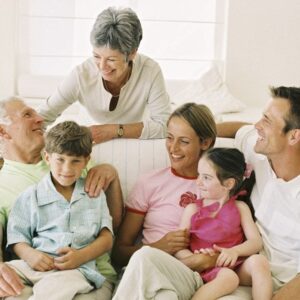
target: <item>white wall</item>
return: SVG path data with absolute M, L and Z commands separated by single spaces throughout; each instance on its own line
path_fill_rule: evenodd
M 0 99 L 6 97 L 15 93 L 15 51 L 14 53 L 15 45 L 15 37 L 16 15 L 16 0 L 0 0 L 0 39 L 1 43 L 0 48 Z
M 229 0 L 228 37 L 226 64 L 226 81 L 232 93 L 238 98 L 249 104 L 263 106 L 268 98 L 268 86 L 273 85 L 300 86 L 300 0 Z

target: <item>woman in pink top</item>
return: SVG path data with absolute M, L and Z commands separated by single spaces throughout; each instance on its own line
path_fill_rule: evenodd
M 192 271 L 172 256 L 177 252 L 188 247 L 189 243 L 189 233 L 185 230 L 178 230 L 180 220 L 186 204 L 194 201 L 199 197 L 196 182 L 198 174 L 198 163 L 200 158 L 205 151 L 214 145 L 216 137 L 216 126 L 213 117 L 207 106 L 188 103 L 180 107 L 171 114 L 167 124 L 167 130 L 166 147 L 169 154 L 171 167 L 153 171 L 139 179 L 126 202 L 126 213 L 121 226 L 117 234 L 113 251 L 114 262 L 121 266 L 128 264 L 126 271 L 115 295 L 114 299 L 158 299 L 162 297 L 166 299 L 172 299 L 173 295 L 177 299 L 189 299 L 202 282 L 198 273 Z M 204 264 L 204 258 L 210 257 L 200 254 L 195 254 L 193 258 L 186 261 L 187 265 L 197 269 Z M 140 242 L 136 242 L 141 232 L 143 237 Z M 146 245 L 151 247 L 142 247 Z
M 270 271 L 266 257 L 256 253 L 262 248 L 262 239 L 251 215 L 252 206 L 248 198 L 243 199 L 242 195 L 249 194 L 254 183 L 254 172 L 251 176 L 246 176 L 247 168 L 244 156 L 239 150 L 231 148 L 214 148 L 206 152 L 199 161 L 199 175 L 197 182 L 202 198 L 194 203 L 189 204 L 185 209 L 182 218 L 180 228 L 187 228 L 190 233 L 190 249 L 181 250 L 174 255 L 178 258 L 183 259 L 199 252 L 208 254 L 217 252 L 221 253 L 216 262 L 216 266 L 201 272 L 201 276 L 206 284 L 199 288 L 192 299 L 201 299 L 212 300 L 233 292 L 239 284 L 244 285 L 252 285 L 253 300 L 261 299 L 267 300 L 272 298 L 272 284 Z

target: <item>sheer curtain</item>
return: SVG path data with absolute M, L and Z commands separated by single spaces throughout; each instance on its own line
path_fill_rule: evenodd
M 224 50 L 227 0 L 188 0 L 184 1 L 164 0 L 37 0 L 18 0 L 18 7 L 17 84 L 19 94 L 29 97 L 45 97 L 52 91 L 54 87 L 75 65 L 80 63 L 92 54 L 89 39 L 89 34 L 95 19 L 99 12 L 109 6 L 130 7 L 137 13 L 141 21 L 144 33 L 139 52 L 147 55 L 159 62 L 166 79 L 188 79 L 195 78 L 209 68 L 212 64 L 216 64 L 222 69 L 224 61 Z

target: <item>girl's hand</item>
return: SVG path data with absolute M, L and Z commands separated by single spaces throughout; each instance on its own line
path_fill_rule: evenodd
M 202 248 L 198 250 L 196 250 L 195 249 L 194 254 L 200 254 L 198 253 L 207 254 L 205 255 L 213 256 L 217 254 L 218 253 L 220 252 L 216 251 L 212 248 Z
M 233 249 L 235 248 L 223 248 L 216 245 L 212 245 L 215 250 L 220 252 L 220 254 L 217 260 L 216 265 L 216 266 L 221 267 L 233 267 L 235 264 L 238 258 L 238 254 L 236 250 Z

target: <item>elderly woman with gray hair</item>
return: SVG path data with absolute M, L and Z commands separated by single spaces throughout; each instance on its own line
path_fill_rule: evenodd
M 137 138 L 144 139 L 165 137 L 167 120 L 171 111 L 169 98 L 165 88 L 164 79 L 159 65 L 148 57 L 137 53 L 142 36 L 142 29 L 140 21 L 135 12 L 128 8 L 118 9 L 111 7 L 101 12 L 98 16 L 91 32 L 90 38 L 93 49 L 93 56 L 77 66 L 58 88 L 54 94 L 48 98 L 45 104 L 41 106 L 39 112 L 44 117 L 46 124 L 52 122 L 69 106 L 74 102 L 79 101 L 93 120 L 90 127 L 94 142 L 99 143 L 116 138 Z

